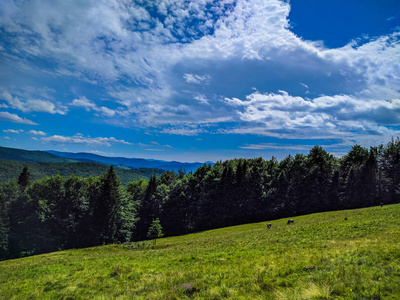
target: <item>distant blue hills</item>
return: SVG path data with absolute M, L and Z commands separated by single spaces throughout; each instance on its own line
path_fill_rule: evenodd
M 88 153 L 76 153 L 53 151 L 54 150 L 44 151 L 34 151 L 4 147 L 0 147 L 0 159 L 27 162 L 45 162 L 62 163 L 85 162 L 99 163 L 105 165 L 113 165 L 118 168 L 125 169 L 150 168 L 153 169 L 170 170 L 176 172 L 181 169 L 187 172 L 194 171 L 199 167 L 205 164 L 205 163 L 195 162 L 194 163 L 173 161 L 166 161 L 151 159 L 116 157 L 109 157 Z M 213 162 L 205 162 L 209 164 L 213 165 Z
M 172 161 L 166 161 L 151 159 L 134 158 L 118 157 L 109 157 L 88 153 L 78 153 L 62 152 L 50 150 L 46 152 L 57 156 L 66 159 L 84 162 L 94 162 L 109 165 L 113 165 L 120 168 L 152 168 L 166 170 L 177 171 L 181 169 L 187 172 L 194 171 L 199 167 L 206 163 L 194 162 L 195 163 Z M 212 165 L 215 163 L 209 162 L 205 162 Z

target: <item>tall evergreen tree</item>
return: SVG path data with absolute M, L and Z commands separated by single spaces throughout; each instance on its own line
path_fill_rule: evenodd
M 156 202 L 156 195 L 158 183 L 156 176 L 152 175 L 148 183 L 145 194 L 143 199 L 139 205 L 138 210 L 138 215 L 139 219 L 136 226 L 134 239 L 145 239 L 147 231 L 153 219 L 159 218 L 160 212 L 160 204 Z
M 25 188 L 29 185 L 30 181 L 30 177 L 31 175 L 28 169 L 29 168 L 25 166 L 20 174 L 18 179 L 18 183 L 21 187 Z
M 387 189 L 387 194 L 384 200 L 390 203 L 396 203 L 398 200 L 398 195 L 396 192 L 396 188 L 400 183 L 400 139 L 398 136 L 396 139 L 392 139 L 383 149 L 382 154 L 382 168 L 383 173 L 381 178 L 381 182 L 386 191 Z M 381 197 L 385 194 L 381 193 Z
M 121 198 L 120 189 L 120 181 L 112 166 L 111 166 L 107 173 L 103 174 L 100 178 L 99 187 L 99 192 L 92 200 L 91 204 L 93 233 L 95 238 L 95 244 L 111 243 L 116 242 L 116 237 L 118 225 L 118 210 L 120 207 Z

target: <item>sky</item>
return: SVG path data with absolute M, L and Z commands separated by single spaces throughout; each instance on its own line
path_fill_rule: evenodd
M 214 161 L 234 158 L 275 157 L 281 160 L 289 154 L 306 153 L 316 144 L 337 156 L 345 155 L 355 143 L 366 147 L 384 144 L 400 135 L 400 0 L 313 0 L 291 1 L 269 0 L 201 0 L 195 1 L 173 0 L 86 0 L 0 0 L 0 146 L 36 150 L 51 150 L 94 153 L 102 155 L 194 162 Z

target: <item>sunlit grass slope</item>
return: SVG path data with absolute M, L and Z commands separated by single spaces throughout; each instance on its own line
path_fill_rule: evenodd
M 188 235 L 157 240 L 157 245 L 137 247 L 137 243 L 126 245 L 113 245 L 86 249 L 65 251 L 8 261 L 0 262 L 0 298 L 5 299 L 224 299 L 400 299 L 400 204 L 381 207 L 325 213 L 296 217 L 293 225 L 286 225 L 287 219 L 272 221 L 272 229 L 267 229 L 267 222 L 226 228 Z

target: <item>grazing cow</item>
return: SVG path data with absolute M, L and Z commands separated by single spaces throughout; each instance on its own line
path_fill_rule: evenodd
M 294 221 L 293 219 L 289 219 L 287 223 L 287 225 L 289 225 L 295 222 Z
M 268 229 L 270 229 L 272 225 L 271 223 L 268 223 L 267 226 Z

